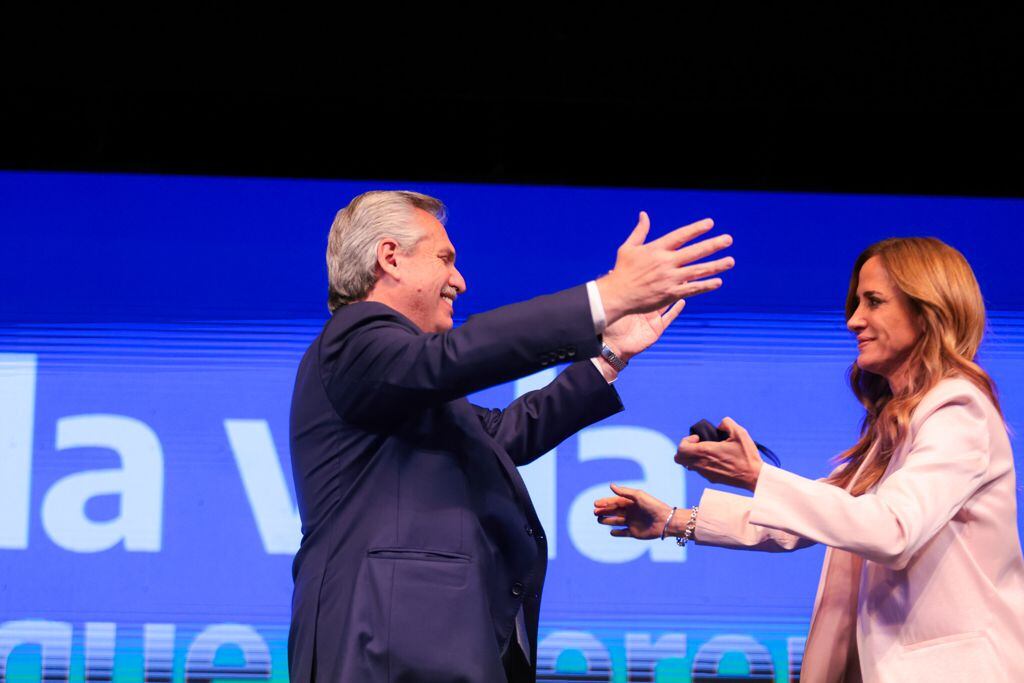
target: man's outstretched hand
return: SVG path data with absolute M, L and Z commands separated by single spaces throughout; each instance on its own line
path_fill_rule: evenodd
M 618 250 L 614 270 L 597 281 L 609 328 L 626 315 L 641 313 L 662 312 L 682 299 L 717 289 L 723 281 L 715 276 L 733 267 L 734 260 L 731 256 L 700 263 L 694 263 L 733 244 L 729 234 L 707 239 L 684 247 L 687 243 L 708 232 L 713 226 L 713 220 L 705 219 L 677 229 L 651 242 L 645 242 L 650 228 L 650 221 L 646 212 L 641 212 L 636 226 L 631 234 Z
M 606 328 L 603 334 L 603 342 L 609 346 L 618 357 L 627 362 L 633 357 L 646 349 L 659 339 L 663 332 L 676 318 L 685 306 L 685 300 L 680 300 L 663 312 L 659 311 L 629 314 L 621 318 Z

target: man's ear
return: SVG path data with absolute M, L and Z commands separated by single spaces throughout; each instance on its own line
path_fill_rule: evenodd
M 397 280 L 401 279 L 399 274 L 398 257 L 399 246 L 397 241 L 391 238 L 383 238 L 377 245 L 377 265 L 381 270 L 383 275 L 387 275 Z

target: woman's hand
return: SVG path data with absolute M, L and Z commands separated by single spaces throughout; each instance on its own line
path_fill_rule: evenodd
M 695 435 L 686 436 L 680 443 L 674 460 L 688 469 L 696 471 L 710 482 L 725 484 L 754 491 L 761 470 L 762 460 L 757 448 L 746 430 L 730 418 L 726 417 L 718 427 L 729 433 L 729 437 L 723 442 L 702 441 Z
M 660 538 L 672 507 L 643 491 L 612 484 L 610 488 L 617 496 L 600 499 L 595 502 L 594 513 L 599 524 L 617 527 L 611 530 L 611 535 L 618 537 L 631 537 L 644 540 Z

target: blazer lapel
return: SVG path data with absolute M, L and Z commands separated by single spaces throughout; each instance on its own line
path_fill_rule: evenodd
M 856 616 L 861 572 L 863 560 L 854 554 L 829 547 L 826 551 L 805 647 L 800 680 L 806 683 L 840 683 L 845 680 L 850 657 L 856 655 L 849 646 L 856 635 Z M 875 458 L 875 451 L 872 447 L 846 489 L 850 491 L 857 482 L 866 465 Z

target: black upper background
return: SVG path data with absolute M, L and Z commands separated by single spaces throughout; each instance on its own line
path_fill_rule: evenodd
M 953 8 L 900 18 L 877 8 L 846 9 L 842 15 L 804 7 L 726 7 L 714 17 L 691 12 L 624 14 L 621 7 L 593 5 L 560 11 L 522 6 L 453 9 L 378 7 L 372 17 L 344 6 L 325 13 L 279 7 L 264 10 L 210 3 L 203 7 L 163 6 L 158 10 L 38 7 L 29 12 L 7 8 L 0 13 L 3 62 L 0 168 L 228 175 L 1002 196 L 1024 196 L 1024 89 L 1018 66 L 1019 22 L 1008 16 L 973 16 Z

